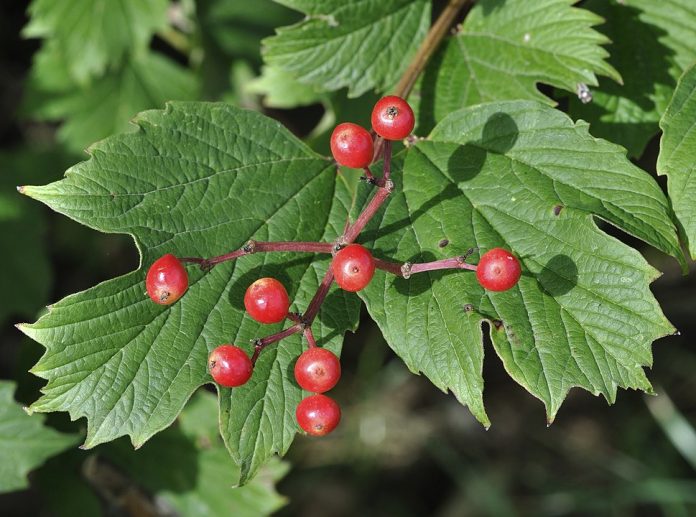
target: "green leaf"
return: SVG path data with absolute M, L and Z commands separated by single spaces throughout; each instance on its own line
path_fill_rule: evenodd
M 160 434 L 136 452 L 131 450 L 121 441 L 108 446 L 103 451 L 104 456 L 123 469 L 132 480 L 155 495 L 159 502 L 174 509 L 178 515 L 214 516 L 231 515 L 242 517 L 253 517 L 270 514 L 284 505 L 287 500 L 276 492 L 275 485 L 287 472 L 288 465 L 276 460 L 265 466 L 254 480 L 244 487 L 232 488 L 239 481 L 240 469 L 232 464 L 219 434 L 217 405 L 214 395 L 204 392 L 200 392 L 195 395 L 181 414 L 179 427 L 171 427 Z
M 78 442 L 79 438 L 75 435 L 70 435 L 57 432 L 50 428 L 43 426 L 43 416 L 30 416 L 24 412 L 18 403 L 14 401 L 13 394 L 16 384 L 6 381 L 0 381 L 0 493 L 22 489 L 28 486 L 26 478 L 27 473 L 40 465 L 47 459 L 72 446 Z
M 137 53 L 146 49 L 154 32 L 166 26 L 167 22 L 166 14 L 169 4 L 169 0 L 73 0 L 66 2 L 57 2 L 53 0 L 34 0 L 28 9 L 32 19 L 23 31 L 25 37 L 49 39 L 55 43 L 65 58 L 66 70 L 75 81 L 81 84 L 88 83 L 91 77 L 102 75 L 110 65 L 118 64 L 124 54 L 133 51 Z
M 171 423 L 195 390 L 211 380 L 206 367 L 208 353 L 219 344 L 233 342 L 251 352 L 251 339 L 279 331 L 280 325 L 259 325 L 244 314 L 242 298 L 249 283 L 262 276 L 274 276 L 283 282 L 294 302 L 290 310 L 305 310 L 317 284 L 328 266 L 328 258 L 289 254 L 258 254 L 218 265 L 207 275 L 190 266 L 190 287 L 183 299 L 169 307 L 155 306 L 144 291 L 145 269 L 157 258 L 168 251 L 179 256 L 214 256 L 242 246 L 247 240 L 334 240 L 342 231 L 352 197 L 332 162 L 315 154 L 278 123 L 259 114 L 218 103 L 170 103 L 165 111 L 148 111 L 136 117 L 137 131 L 104 140 L 89 148 L 93 158 L 70 169 L 63 180 L 43 187 L 25 187 L 24 192 L 75 220 L 103 232 L 132 234 L 141 253 L 143 268 L 53 304 L 48 315 L 21 329 L 46 347 L 46 353 L 31 371 L 48 381 L 41 398 L 31 406 L 35 411 L 69 411 L 72 418 L 87 417 L 87 448 L 128 434 L 137 447 Z M 242 467 L 241 483 L 246 482 L 267 457 L 286 450 L 295 434 L 294 407 L 302 395 L 287 367 L 303 346 L 298 335 L 262 352 L 251 381 L 241 388 L 220 391 L 223 435 L 235 461 Z M 357 326 L 359 299 L 339 291 L 331 292 L 315 323 L 319 341 L 338 352 L 344 331 Z
M 678 83 L 675 93 L 660 122 L 660 126 L 663 132 L 657 164 L 658 174 L 668 175 L 668 190 L 674 212 L 681 226 L 685 240 L 692 258 L 696 258 L 696 205 L 694 201 L 696 197 L 696 132 L 693 127 L 696 119 L 696 64 L 686 71 Z
M 419 90 L 420 129 L 426 130 L 454 110 L 483 102 L 512 99 L 538 100 L 553 105 L 553 101 L 537 90 L 537 83 L 543 83 L 574 92 L 579 84 L 597 85 L 597 73 L 621 81 L 619 74 L 606 60 L 608 53 L 601 45 L 608 43 L 607 38 L 591 28 L 602 23 L 602 19 L 586 10 L 572 7 L 576 0 L 508 0 L 504 3 L 497 0 L 478 1 L 465 20 L 457 35 L 448 38 L 425 71 Z
M 65 120 L 58 133 L 58 138 L 73 150 L 78 151 L 95 141 L 115 133 L 127 130 L 130 126 L 129 121 L 137 112 L 147 109 L 161 107 L 169 100 L 191 100 L 197 97 L 198 87 L 195 77 L 190 71 L 157 54 L 148 52 L 124 61 L 122 65 L 108 70 L 105 75 L 96 79 L 89 85 L 81 87 L 72 81 L 65 72 L 68 57 L 61 53 L 56 45 L 48 44 L 36 56 L 29 82 L 25 110 L 31 117 L 40 120 Z
M 264 95 L 264 105 L 276 108 L 292 108 L 311 104 L 322 101 L 326 96 L 319 93 L 310 86 L 301 83 L 296 80 L 288 73 L 279 68 L 268 66 L 263 66 L 261 76 L 247 84 L 246 90 L 249 92 Z
M 417 262 L 462 255 L 469 247 L 480 247 L 481 253 L 498 246 L 512 250 L 522 261 L 523 275 L 517 287 L 501 293 L 484 291 L 470 271 L 420 273 L 407 280 L 378 272 L 362 296 L 388 342 L 413 372 L 422 372 L 443 390 L 449 389 L 485 425 L 489 424 L 482 399 L 482 322 L 489 321 L 492 343 L 510 376 L 545 404 L 550 422 L 554 418 L 568 390 L 576 385 L 614 401 L 618 387 L 651 390 L 642 367 L 651 365 L 651 342 L 673 331 L 648 287 L 658 274 L 635 250 L 599 231 L 592 219 L 595 215 L 677 257 L 680 252 L 667 201 L 653 178 L 628 162 L 621 148 L 590 136 L 584 123 L 575 124 L 563 113 L 534 101 L 490 103 L 452 113 L 435 128 L 430 137 L 406 151 L 402 183 L 366 239 L 373 240 L 376 255 Z
M 678 79 L 688 65 L 696 59 L 696 11 L 691 0 L 671 0 L 664 2 L 633 0 L 619 2 L 602 0 L 593 0 L 585 3 L 584 7 L 605 18 L 608 22 L 599 28 L 612 42 L 610 63 L 623 74 L 624 84 L 618 85 L 610 81 L 601 81 L 599 87 L 593 90 L 593 102 L 583 105 L 576 97 L 571 99 L 570 112 L 574 118 L 581 118 L 590 122 L 593 134 L 620 144 L 627 148 L 630 156 L 639 158 L 649 141 L 658 131 L 658 122 L 668 103 Z
M 202 38 L 213 45 L 228 57 L 242 58 L 255 62 L 260 61 L 259 48 L 262 39 L 273 34 L 274 29 L 279 26 L 295 22 L 300 18 L 297 14 L 271 0 L 256 0 L 252 2 L 245 2 L 222 0 L 198 0 L 196 8 Z
M 324 0 L 317 2 L 284 0 L 280 3 L 307 13 L 305 20 L 294 25 L 277 29 L 277 35 L 264 40 L 263 54 L 266 64 L 286 70 L 301 83 L 313 86 L 319 90 L 333 91 L 345 87 L 349 88 L 349 96 L 356 97 L 371 89 L 385 91 L 395 84 L 408 65 L 429 27 L 431 2 L 424 0 L 384 0 L 377 2 L 370 0 L 357 0 L 350 2 L 339 0 Z

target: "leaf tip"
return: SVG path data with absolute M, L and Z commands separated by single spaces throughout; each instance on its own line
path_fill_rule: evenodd
M 23 185 L 21 186 L 17 186 L 17 191 L 21 194 L 31 198 L 36 198 L 37 190 L 37 186 Z
M 14 325 L 16 329 L 17 329 L 24 334 L 29 337 L 32 337 L 32 331 L 31 333 L 32 328 L 30 323 L 21 322 Z

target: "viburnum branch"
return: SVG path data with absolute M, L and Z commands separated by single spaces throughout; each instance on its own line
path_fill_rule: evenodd
M 334 278 L 332 269 L 329 267 L 326 272 L 322 281 L 304 314 L 302 316 L 302 324 L 306 326 L 307 328 L 310 327 L 319 311 L 322 304 L 329 291 Z
M 407 98 L 411 91 L 417 79 L 423 71 L 427 63 L 454 22 L 458 14 L 465 5 L 472 0 L 450 0 L 436 21 L 431 27 L 413 59 L 397 85 L 394 94 L 403 98 Z
M 179 259 L 183 262 L 198 263 L 202 269 L 207 270 L 220 263 L 236 259 L 242 256 L 260 252 L 284 252 L 335 253 L 342 247 L 352 243 L 380 209 L 395 187 L 391 177 L 391 168 L 392 146 L 391 141 L 377 137 L 375 144 L 374 160 L 383 155 L 383 175 L 377 180 L 368 167 L 363 168 L 363 178 L 368 182 L 378 187 L 371 200 L 363 209 L 353 224 L 347 222 L 343 233 L 335 243 L 309 242 L 262 242 L 250 241 L 240 249 L 208 259 L 187 257 Z M 446 34 L 459 12 L 471 0 L 451 0 L 431 28 L 412 61 L 396 87 L 395 94 L 403 98 L 408 97 L 418 76 L 422 73 L 428 61 Z M 329 266 L 321 283 L 303 315 L 291 314 L 287 316 L 294 324 L 275 334 L 254 340 L 254 352 L 251 360 L 254 365 L 264 348 L 296 333 L 302 332 L 310 347 L 316 347 L 316 341 L 310 327 L 329 291 L 334 278 L 333 270 Z M 375 258 L 375 267 L 405 278 L 415 273 L 446 269 L 461 269 L 476 270 L 476 266 L 465 262 L 471 251 L 465 255 L 431 262 L 414 264 L 391 262 Z
M 253 340 L 254 344 L 254 352 L 251 360 L 254 365 L 262 350 L 269 345 L 277 342 L 285 338 L 302 331 L 304 326 L 302 323 L 298 323 L 279 332 L 266 337 Z
M 382 176 L 376 183 L 379 188 L 370 201 L 360 214 L 356 220 L 344 233 L 336 242 L 341 246 L 352 243 L 379 210 L 395 187 L 390 177 L 391 173 L 391 161 L 392 149 L 391 142 L 387 141 L 384 146 L 383 172 Z
M 473 0 L 450 0 L 423 40 L 414 57 L 394 89 L 394 95 L 407 99 L 411 92 L 418 78 L 425 68 L 429 60 L 444 38 L 460 12 L 467 5 Z M 374 156 L 376 160 L 380 156 L 382 147 L 386 144 L 385 139 L 379 138 L 375 141 Z

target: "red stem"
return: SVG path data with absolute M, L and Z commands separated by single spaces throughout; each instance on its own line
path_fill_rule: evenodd
M 312 331 L 310 327 L 306 327 L 304 331 L 304 336 L 307 341 L 310 348 L 316 348 L 317 344 Z
M 194 263 L 199 264 L 202 269 L 208 269 L 222 262 L 234 260 L 242 256 L 249 255 L 260 252 L 296 252 L 319 253 L 331 253 L 333 249 L 333 244 L 321 242 L 298 242 L 292 241 L 270 242 L 261 242 L 250 240 L 240 249 L 221 255 L 209 258 L 183 257 L 178 259 L 182 262 Z
M 383 177 L 376 181 L 368 167 L 364 169 L 365 178 L 379 187 L 370 201 L 352 225 L 348 225 L 335 244 L 316 242 L 261 242 L 249 241 L 242 249 L 207 259 L 186 257 L 179 259 L 183 262 L 198 263 L 202 269 L 208 269 L 219 263 L 257 252 L 285 251 L 289 252 L 334 253 L 337 246 L 352 243 L 385 202 L 394 187 L 391 177 L 391 142 L 376 137 L 374 158 L 383 153 Z M 416 56 L 396 88 L 396 95 L 406 98 L 430 57 L 446 33 L 459 11 L 470 0 L 450 0 L 443 12 L 430 30 L 418 51 Z M 310 347 L 316 346 L 311 326 L 333 282 L 333 273 L 330 266 L 304 314 L 298 318 L 296 314 L 288 317 L 296 323 L 286 329 L 275 334 L 256 340 L 252 363 L 255 363 L 262 350 L 267 346 L 293 334 L 302 331 Z M 390 262 L 376 259 L 376 267 L 406 278 L 415 273 L 443 269 L 463 269 L 476 270 L 476 266 L 465 263 L 468 254 L 464 256 L 417 264 Z
M 400 277 L 408 278 L 413 274 L 436 270 L 451 269 L 463 269 L 475 271 L 478 266 L 466 263 L 467 256 L 460 256 L 429 262 L 412 264 L 408 262 L 403 263 L 399 263 L 378 259 L 374 259 L 376 268 L 383 270 Z

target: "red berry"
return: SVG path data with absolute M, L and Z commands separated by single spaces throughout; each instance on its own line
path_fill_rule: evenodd
M 341 413 L 340 408 L 334 400 L 322 394 L 316 394 L 302 400 L 298 405 L 296 409 L 296 416 L 299 426 L 307 433 L 314 436 L 323 436 L 333 431 L 340 421 Z
M 170 305 L 177 301 L 184 294 L 188 287 L 188 276 L 186 270 L 178 259 L 173 254 L 166 254 L 155 261 L 150 267 L 146 276 L 146 289 L 149 296 L 155 303 L 162 305 Z
M 248 287 L 244 297 L 244 303 L 246 310 L 253 319 L 261 323 L 269 324 L 283 321 L 287 316 L 290 304 L 287 292 L 283 285 L 277 280 L 273 278 L 262 278 L 257 280 Z
M 350 244 L 337 252 L 333 259 L 331 266 L 337 284 L 343 289 L 347 291 L 354 292 L 359 291 L 367 286 L 373 277 L 375 269 L 374 259 L 369 251 L 361 245 L 357 244 Z
M 213 379 L 222 386 L 231 388 L 245 384 L 251 376 L 253 371 L 253 366 L 249 357 L 244 350 L 233 345 L 221 345 L 214 349 L 209 356 L 208 361 L 208 366 Z
M 493 248 L 482 256 L 477 266 L 476 275 L 481 286 L 490 291 L 504 291 L 513 287 L 518 281 L 521 275 L 521 267 L 519 261 L 508 251 L 501 248 Z
M 338 357 L 328 350 L 323 348 L 316 347 L 312 347 L 301 354 L 295 365 L 294 372 L 297 383 L 305 390 L 316 393 L 323 393 L 333 388 L 337 383 L 341 375 L 341 369 Z
M 331 151 L 334 158 L 340 165 L 353 168 L 363 168 L 368 166 L 372 160 L 373 156 L 373 139 L 369 132 L 361 126 L 351 123 L 342 123 L 335 128 L 331 136 L 330 143 Z
M 415 123 L 415 119 L 414 114 L 410 106 L 403 98 L 396 96 L 386 96 L 379 100 L 374 106 L 371 119 L 373 129 L 379 135 L 388 140 L 400 140 L 406 138 L 413 130 Z

